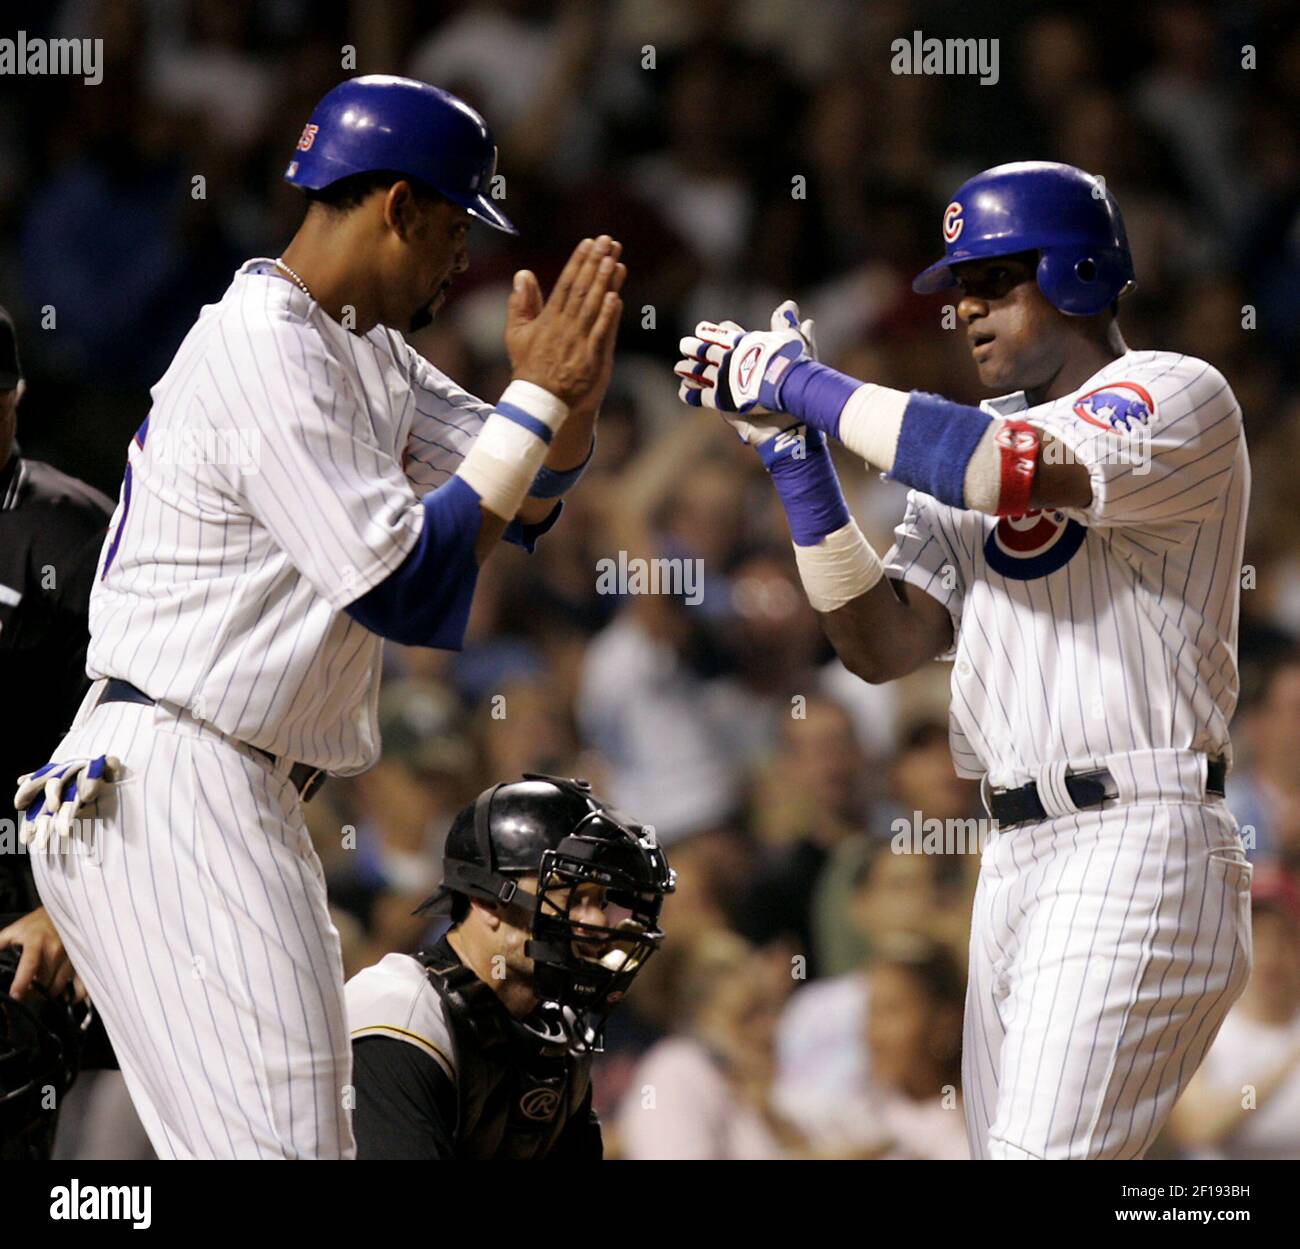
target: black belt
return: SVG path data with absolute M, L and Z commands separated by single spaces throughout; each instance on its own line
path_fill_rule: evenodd
M 1041 822 L 1050 818 L 1040 798 L 1037 784 L 1032 782 L 1020 788 L 988 792 L 984 803 L 990 817 L 1003 827 L 1030 822 Z M 1064 780 L 1065 788 L 1075 805 L 1081 809 L 1093 808 L 1117 796 L 1117 784 L 1108 769 L 1067 774 Z M 1226 760 L 1221 756 L 1208 760 L 1206 794 L 1223 796 L 1227 769 Z
M 303 802 L 310 801 L 328 775 L 323 769 L 301 762 L 293 765 L 288 774 L 288 778 Z M 156 701 L 126 680 L 109 678 L 98 704 L 120 702 L 152 706 Z M 269 752 L 250 745 L 249 748 L 269 761 L 272 766 L 277 766 L 280 760 Z

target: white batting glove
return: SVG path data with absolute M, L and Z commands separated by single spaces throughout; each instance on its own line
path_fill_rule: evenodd
M 820 359 L 815 336 L 815 321 L 810 318 L 800 321 L 800 312 L 797 302 L 793 300 L 786 300 L 773 311 L 770 324 L 772 332 L 787 329 L 797 329 L 804 340 L 807 353 L 814 360 Z
M 781 432 L 786 426 L 759 421 L 750 422 L 719 402 L 717 388 L 718 364 L 705 364 L 693 357 L 679 360 L 675 372 L 682 379 L 679 389 L 679 398 L 689 406 L 712 408 L 720 412 L 744 442 L 754 447 Z M 716 324 L 701 321 L 696 328 L 696 337 L 683 338 L 680 345 L 684 352 L 692 345 L 705 342 L 723 348 L 745 333 L 742 327 L 731 320 Z M 748 410 L 751 417 L 766 414 L 766 409 L 756 406 Z
M 118 758 L 102 755 L 94 758 L 84 757 L 48 764 L 35 772 L 20 777 L 13 804 L 16 811 L 26 812 L 19 830 L 20 841 L 35 851 L 43 850 L 55 838 L 64 839 L 70 834 L 73 822 L 81 810 L 97 800 L 103 787 L 120 779 L 122 767 Z
M 744 442 L 757 447 L 795 423 L 781 418 L 774 422 L 743 420 L 739 414 L 784 416 L 772 405 L 776 392 L 761 393 L 755 369 L 766 348 L 768 352 L 763 372 L 781 374 L 798 359 L 816 358 L 815 323 L 810 319 L 800 322 L 798 305 L 789 299 L 772 312 L 770 333 L 748 332 L 733 321 L 699 323 L 695 335 L 681 339 L 682 357 L 674 371 L 682 379 L 678 397 L 687 405 L 720 410 Z M 739 353 L 735 350 L 743 338 L 747 348 Z M 745 371 L 745 387 L 739 384 L 741 372 Z M 754 348 L 759 349 L 759 356 L 751 355 Z M 773 365 L 779 354 L 782 364 Z

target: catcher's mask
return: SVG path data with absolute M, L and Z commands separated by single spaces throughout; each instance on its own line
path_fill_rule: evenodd
M 577 1053 L 599 1048 L 604 1019 L 664 937 L 659 918 L 664 896 L 675 888 L 675 876 L 650 829 L 618 813 L 594 796 L 587 781 L 527 773 L 522 781 L 492 786 L 456 817 L 445 844 L 443 887 L 415 913 L 445 913 L 458 893 L 513 911 L 511 921 L 530 933 L 524 952 L 533 962 L 534 989 L 540 999 L 561 1006 L 569 1047 Z M 584 885 L 603 890 L 604 924 L 583 923 L 572 915 Z M 518 877 L 537 875 L 537 893 L 519 888 Z
M 12 947 L 0 953 L 0 1151 L 48 1118 L 46 1097 L 51 1091 L 58 1102 L 76 1078 L 79 1069 L 83 1037 L 93 1018 L 89 1005 L 75 1002 L 70 988 L 60 995 L 53 995 L 37 981 L 23 1000 L 12 999 L 9 992 L 19 963 L 20 948 Z

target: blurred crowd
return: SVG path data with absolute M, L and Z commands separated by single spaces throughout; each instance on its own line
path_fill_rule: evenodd
M 105 39 L 103 82 L 0 78 L 0 299 L 16 316 L 30 383 L 18 430 L 23 449 L 116 495 L 127 442 L 180 338 L 246 257 L 279 253 L 303 209 L 280 175 L 315 99 L 352 73 L 403 72 L 450 89 L 478 106 L 494 127 L 516 239 L 480 231 L 445 311 L 414 345 L 468 390 L 492 400 L 509 378 L 501 340 L 509 275 L 528 266 L 547 284 L 577 239 L 606 230 L 623 240 L 629 269 L 619 361 L 591 469 L 534 555 L 505 550 L 485 568 L 462 654 L 388 648 L 381 711 L 384 760 L 363 777 L 330 781 L 308 809 L 344 942 L 347 974 L 431 935 L 410 910 L 436 886 L 440 841 L 453 813 L 489 782 L 529 771 L 584 775 L 621 808 L 655 826 L 681 881 L 664 914 L 670 939 L 612 1020 L 595 1081 L 610 1154 L 626 1157 L 963 1157 L 960 1050 L 965 940 L 977 857 L 890 853 L 895 822 L 980 816 L 977 786 L 955 778 L 947 746 L 947 666 L 881 688 L 858 683 L 833 659 L 799 587 L 781 511 L 756 459 L 715 417 L 680 407 L 671 373 L 677 339 L 703 317 L 757 323 L 787 296 L 816 318 L 822 359 L 859 377 L 976 402 L 982 395 L 960 334 L 940 328 L 943 299 L 913 296 L 909 278 L 939 253 L 939 216 L 954 187 L 979 168 L 1017 158 L 1061 159 L 1104 175 L 1125 213 L 1140 280 L 1120 319 L 1128 344 L 1198 354 L 1226 374 L 1243 406 L 1255 477 L 1241 613 L 1242 692 L 1229 797 L 1256 865 L 1256 974 L 1157 1148 L 1197 1156 L 1300 1156 L 1300 489 L 1300 28 L 1291 5 L 1160 2 L 1130 8 L 860 0 L 445 0 L 70 0 L 12 12 L 28 33 Z M 889 41 L 913 32 L 1000 39 L 1000 80 L 891 75 Z M 617 556 L 701 560 L 702 596 L 600 594 L 596 563 Z M 887 550 L 905 491 L 839 460 L 849 503 L 876 549 Z M 63 1146 L 129 1150 L 120 1097 L 107 1085 L 70 1125 Z

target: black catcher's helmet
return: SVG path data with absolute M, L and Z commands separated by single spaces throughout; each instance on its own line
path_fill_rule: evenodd
M 455 817 L 444 850 L 443 885 L 416 913 L 448 913 L 457 894 L 517 910 L 519 926 L 530 930 L 525 952 L 534 963 L 534 987 L 539 997 L 565 1009 L 571 1046 L 581 1049 L 597 1047 L 604 1018 L 663 939 L 659 918 L 664 896 L 675 888 L 675 877 L 651 829 L 619 813 L 594 796 L 587 781 L 526 773 L 522 781 L 491 786 Z M 605 889 L 606 923 L 599 928 L 571 920 L 569 910 L 575 889 L 587 883 Z M 519 877 L 538 876 L 536 896 L 518 887 Z
M 70 990 L 59 996 L 52 996 L 37 982 L 23 1001 L 12 998 L 9 992 L 18 965 L 20 949 L 12 947 L 0 953 L 0 1156 L 6 1160 L 23 1156 L 23 1141 L 53 1120 L 47 1109 L 50 1092 L 58 1101 L 72 1084 L 80 1066 L 83 1034 L 91 1019 L 90 1006 L 74 1003 Z

